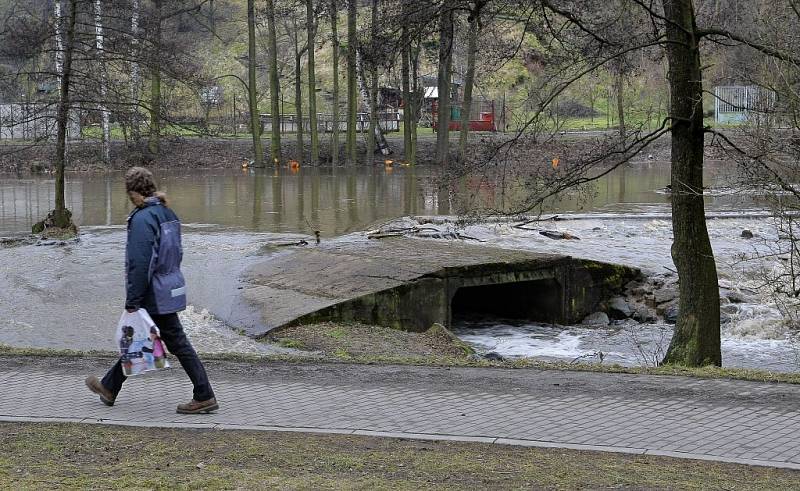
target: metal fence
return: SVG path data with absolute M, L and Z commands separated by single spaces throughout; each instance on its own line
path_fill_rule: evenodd
M 400 112 L 392 111 L 378 113 L 379 125 L 384 132 L 399 132 L 402 115 Z M 279 122 L 281 133 L 296 133 L 300 125 L 296 114 L 281 114 Z M 320 133 L 331 133 L 336 124 L 332 114 L 320 113 L 317 116 L 317 128 Z M 370 118 L 368 113 L 358 113 L 356 120 L 356 132 L 366 132 L 370 130 Z M 271 114 L 260 114 L 260 120 L 263 132 L 271 132 L 274 119 Z M 304 131 L 310 131 L 311 126 L 309 119 L 305 114 L 302 119 L 302 126 Z M 345 132 L 347 128 L 347 120 L 340 117 L 338 122 L 339 132 Z
M 56 133 L 56 108 L 53 104 L 37 103 L 8 103 L 0 105 L 0 139 L 34 140 L 54 138 Z M 80 138 L 80 123 L 77 111 L 71 111 L 67 128 L 69 138 Z
M 776 96 L 773 91 L 757 86 L 717 86 L 715 90 L 715 122 L 723 124 L 744 123 L 755 117 L 764 117 L 772 113 L 775 105 Z

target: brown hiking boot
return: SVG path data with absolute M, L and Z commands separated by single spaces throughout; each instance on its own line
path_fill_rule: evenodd
M 95 394 L 99 395 L 101 402 L 108 406 L 113 406 L 115 402 L 115 397 L 109 390 L 104 387 L 99 379 L 95 376 L 90 376 L 85 379 L 85 383 L 88 388 Z
M 215 397 L 204 401 L 197 401 L 193 399 L 188 403 L 184 404 L 178 404 L 176 412 L 182 414 L 193 414 L 208 413 L 220 409 Z

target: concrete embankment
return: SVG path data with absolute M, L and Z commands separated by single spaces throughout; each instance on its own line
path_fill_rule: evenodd
M 401 238 L 371 240 L 365 239 L 299 248 L 277 254 L 251 267 L 245 274 L 242 290 L 243 299 L 258 313 L 259 322 L 249 327 L 249 335 L 260 336 L 274 329 L 297 324 L 327 321 L 354 321 L 414 331 L 424 331 L 434 323 L 450 326 L 454 315 L 465 313 L 481 313 L 563 324 L 576 323 L 596 310 L 605 300 L 622 291 L 625 284 L 639 276 L 639 270 L 623 266 L 577 259 L 566 256 L 518 251 L 462 243 L 429 241 Z

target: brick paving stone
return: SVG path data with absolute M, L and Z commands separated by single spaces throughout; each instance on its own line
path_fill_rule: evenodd
M 695 399 L 690 392 L 680 398 L 671 394 L 661 398 L 652 394 L 640 398 L 618 394 L 613 396 L 529 390 L 472 391 L 467 382 L 444 390 L 424 387 L 405 388 L 390 384 L 362 386 L 356 382 L 324 383 L 265 380 L 230 375 L 213 378 L 221 410 L 212 415 L 177 415 L 173 408 L 191 392 L 191 386 L 179 370 L 130 379 L 113 408 L 105 407 L 83 387 L 83 374 L 7 369 L 0 374 L 4 397 L 0 399 L 0 419 L 27 418 L 70 418 L 79 420 L 156 425 L 185 424 L 230 427 L 293 427 L 345 431 L 386 432 L 551 442 L 555 445 L 584 445 L 700 454 L 716 458 L 743 458 L 782 464 L 800 465 L 800 412 L 771 402 L 728 403 Z M 773 394 L 770 384 L 743 386 L 729 381 L 699 380 L 685 383 L 700 395 L 706 387 L 727 389 L 737 393 Z

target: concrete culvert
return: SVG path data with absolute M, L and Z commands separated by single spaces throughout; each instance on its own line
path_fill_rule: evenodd
M 564 316 L 563 308 L 562 289 L 558 282 L 552 279 L 539 280 L 485 285 L 459 288 L 454 295 L 451 305 L 453 319 L 465 318 L 477 316 L 488 316 L 515 319 L 521 319 L 539 322 L 558 323 Z

